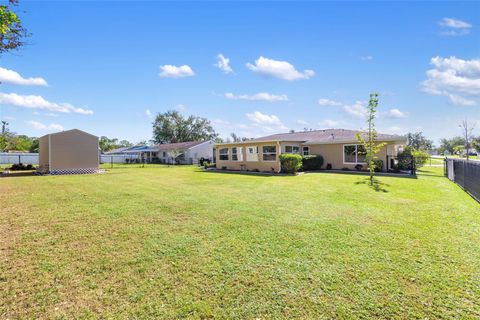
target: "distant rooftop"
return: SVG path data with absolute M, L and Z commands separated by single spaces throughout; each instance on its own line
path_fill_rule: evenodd
M 325 129 L 323 130 L 315 130 L 299 132 L 285 133 L 275 134 L 250 140 L 253 141 L 292 141 L 308 143 L 323 143 L 346 142 L 356 141 L 356 133 L 361 133 L 364 131 L 359 131 L 343 129 Z M 395 135 L 378 133 L 377 140 L 384 141 L 401 141 L 405 140 L 405 137 L 399 135 Z
M 158 144 L 153 147 L 157 149 L 160 151 L 167 151 L 177 149 L 182 150 L 189 149 L 193 147 L 203 143 L 207 141 L 191 141 L 187 142 L 174 143 L 164 144 Z

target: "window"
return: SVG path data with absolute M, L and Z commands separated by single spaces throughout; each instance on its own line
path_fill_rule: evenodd
M 300 153 L 300 149 L 299 146 L 285 146 L 285 153 L 294 154 L 298 154 Z
M 219 160 L 229 161 L 227 160 L 229 160 L 228 149 L 229 148 L 223 148 L 219 150 Z
M 242 147 L 234 147 L 230 150 L 232 150 L 232 161 L 243 161 Z
M 250 147 L 246 147 L 247 154 L 246 155 L 246 160 L 249 161 L 258 161 L 258 147 L 256 146 L 248 146 Z
M 263 160 L 266 161 L 276 161 L 276 146 L 263 146 Z
M 302 152 L 303 156 L 306 156 L 310 154 L 310 150 L 308 146 L 304 146 L 302 149 Z
M 366 151 L 364 146 L 362 145 L 344 145 L 344 163 L 364 163 L 365 161 Z
M 163 156 L 164 158 L 168 156 L 167 155 L 166 152 L 163 152 Z

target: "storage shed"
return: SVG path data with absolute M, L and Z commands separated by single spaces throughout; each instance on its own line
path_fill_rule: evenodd
M 68 174 L 91 173 L 97 173 L 99 170 L 99 141 L 98 137 L 77 129 L 70 130 L 46 135 L 39 138 L 39 167 L 38 172 L 44 174 Z

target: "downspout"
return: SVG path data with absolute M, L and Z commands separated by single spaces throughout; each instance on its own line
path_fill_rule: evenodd
M 280 173 L 281 171 L 281 164 L 280 160 L 281 150 L 281 146 L 279 141 L 276 142 L 277 146 L 277 156 L 278 168 L 278 172 L 276 173 Z

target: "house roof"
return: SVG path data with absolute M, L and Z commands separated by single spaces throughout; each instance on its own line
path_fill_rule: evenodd
M 47 134 L 43 136 L 39 137 L 41 138 L 54 135 L 63 134 L 72 131 L 77 131 L 81 133 L 85 134 L 98 138 L 98 137 L 94 135 L 84 131 L 77 129 L 69 129 L 71 130 L 67 130 L 54 133 Z
M 308 144 L 326 144 L 356 141 L 356 134 L 363 131 L 348 130 L 346 129 L 325 129 L 323 130 L 316 130 L 299 132 L 275 134 L 250 140 L 255 142 L 270 141 L 289 141 L 302 142 Z M 406 141 L 405 137 L 397 135 L 386 134 L 378 133 L 377 140 L 382 141 Z
M 168 151 L 176 149 L 184 150 L 189 149 L 196 146 L 204 143 L 209 141 L 191 141 L 187 142 L 174 143 L 164 144 L 158 144 L 153 147 L 159 151 Z

